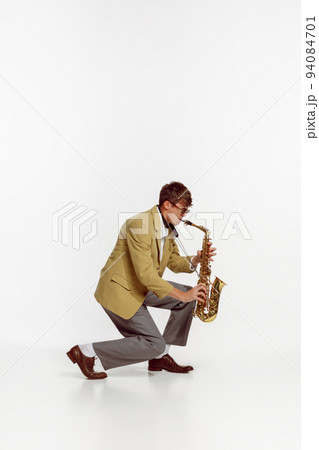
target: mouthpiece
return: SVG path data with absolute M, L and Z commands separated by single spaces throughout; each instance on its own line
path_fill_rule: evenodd
M 188 220 L 181 219 L 183 220 L 181 221 L 185 223 L 185 225 L 192 225 L 193 227 L 194 224 Z
M 200 225 L 197 225 L 188 220 L 183 220 L 182 218 L 182 223 L 183 221 L 185 225 L 189 225 L 199 229 L 205 233 L 209 234 L 210 233 L 208 229 Z

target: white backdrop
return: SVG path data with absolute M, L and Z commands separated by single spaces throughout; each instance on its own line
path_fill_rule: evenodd
M 258 364 L 270 360 L 290 371 L 298 371 L 299 361 L 299 2 L 295 0 L 241 1 L 227 0 L 145 1 L 1 1 L 0 38 L 1 42 L 0 103 L 2 164 L 1 187 L 3 216 L 1 222 L 2 284 L 1 344 L 12 346 L 10 364 L 28 348 L 54 348 L 64 353 L 74 344 L 116 338 L 118 334 L 93 296 L 100 272 L 116 241 L 120 215 L 147 210 L 157 203 L 159 190 L 167 181 L 181 181 L 192 191 L 194 205 L 190 219 L 199 222 L 197 213 L 222 212 L 225 219 L 215 222 L 214 239 L 217 252 L 213 271 L 229 285 L 224 288 L 218 319 L 209 325 L 194 321 L 187 350 L 188 360 L 199 362 L 209 354 L 220 365 L 230 366 L 253 359 Z M 96 211 L 97 235 L 77 249 L 52 240 L 52 214 L 72 202 Z M 233 212 L 239 213 L 252 238 L 244 239 L 241 233 L 220 239 L 229 218 Z M 193 285 L 198 281 L 196 275 L 172 274 L 167 270 L 163 277 Z M 202 235 L 198 230 L 193 240 L 183 240 L 190 254 L 201 247 Z M 167 313 L 154 311 L 154 316 L 162 328 Z

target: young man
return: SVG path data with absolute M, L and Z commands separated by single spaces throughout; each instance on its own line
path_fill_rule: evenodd
M 183 272 L 192 273 L 201 259 L 201 250 L 191 257 L 181 257 L 175 242 L 176 228 L 192 204 L 191 192 L 180 182 L 172 182 L 163 186 L 160 192 L 158 205 L 127 220 L 121 229 L 115 246 L 100 275 L 100 279 L 94 296 L 101 305 L 119 331 L 124 337 L 120 339 L 73 346 L 67 354 L 73 363 L 77 363 L 83 374 L 90 379 L 98 379 L 107 377 L 106 372 L 94 372 L 94 359 L 99 358 L 105 370 L 149 360 L 148 369 L 154 371 L 166 370 L 170 372 L 186 373 L 193 370 L 192 366 L 179 366 L 168 353 L 170 345 L 185 346 L 193 317 L 192 313 L 195 301 L 203 302 L 206 290 L 202 283 L 192 287 L 161 279 L 166 266 L 174 272 Z M 148 306 L 169 309 L 171 313 L 162 336 L 148 311 Z M 210 247 L 210 261 L 215 254 L 216 248 Z

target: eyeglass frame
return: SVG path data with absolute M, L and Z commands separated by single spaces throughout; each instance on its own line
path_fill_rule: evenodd
M 170 203 L 182 212 L 182 214 L 186 215 L 186 214 L 190 212 L 190 208 L 186 207 L 188 208 L 181 208 L 177 206 L 177 205 L 170 201 Z

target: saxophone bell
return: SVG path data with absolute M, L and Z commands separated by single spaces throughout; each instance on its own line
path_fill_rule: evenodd
M 187 225 L 189 225 L 199 229 L 205 233 L 202 246 L 201 266 L 199 276 L 198 283 L 203 283 L 206 287 L 206 303 L 204 304 L 197 301 L 194 311 L 194 317 L 199 317 L 199 319 L 206 323 L 211 322 L 217 317 L 221 292 L 226 283 L 217 277 L 215 279 L 211 284 L 210 277 L 211 273 L 209 255 L 210 230 L 200 225 L 196 225 L 188 220 L 182 220 Z

